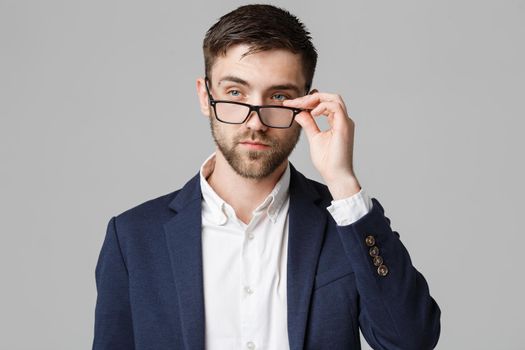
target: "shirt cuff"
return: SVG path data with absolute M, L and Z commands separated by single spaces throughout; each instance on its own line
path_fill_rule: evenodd
M 363 188 L 359 192 L 349 197 L 337 200 L 332 200 L 330 205 L 327 209 L 334 219 L 338 226 L 342 226 L 349 225 L 355 222 L 368 213 L 371 209 L 373 205 L 371 199 Z

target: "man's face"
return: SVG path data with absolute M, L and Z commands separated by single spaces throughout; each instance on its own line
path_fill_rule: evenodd
M 225 55 L 217 58 L 211 70 L 211 78 L 210 92 L 215 100 L 226 100 L 242 102 L 254 105 L 280 105 L 282 100 L 295 98 L 304 94 L 305 81 L 303 76 L 300 56 L 285 50 L 272 50 L 255 53 L 242 57 L 249 47 L 245 45 L 238 45 L 229 49 Z M 300 138 L 301 126 L 294 121 L 291 127 L 286 129 L 280 129 L 268 127 L 262 124 L 256 112 L 252 112 L 247 120 L 242 124 L 227 124 L 217 120 L 211 107 L 207 105 L 207 96 L 203 102 L 201 86 L 199 90 L 201 97 L 201 105 L 209 117 L 212 135 L 219 150 L 236 173 L 245 178 L 261 179 L 270 175 L 288 158 Z M 268 146 L 257 146 L 246 144 L 246 141 L 261 143 Z

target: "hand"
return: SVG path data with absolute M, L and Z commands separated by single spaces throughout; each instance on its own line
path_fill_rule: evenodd
M 311 159 L 315 167 L 319 172 L 329 189 L 334 199 L 346 198 L 358 192 L 361 188 L 353 170 L 353 157 L 354 123 L 347 113 L 346 107 L 342 99 L 339 95 L 318 92 L 314 90 L 311 94 L 294 99 L 283 101 L 283 105 L 310 110 L 299 113 L 294 120 L 305 130 L 309 143 Z M 322 115 L 327 116 L 330 128 L 324 131 L 320 130 L 314 118 Z

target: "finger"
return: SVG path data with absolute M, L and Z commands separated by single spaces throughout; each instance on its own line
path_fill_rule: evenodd
M 341 96 L 337 94 L 319 92 L 315 94 L 318 98 L 320 103 L 321 102 L 336 102 L 341 105 L 346 114 L 347 111 L 346 106 Z
M 284 100 L 283 103 L 284 106 L 297 108 L 306 109 L 311 109 L 316 107 L 319 103 L 319 98 L 318 98 L 314 95 L 307 95 L 291 100 Z
M 312 95 L 304 95 L 306 96 L 296 97 L 298 98 L 284 100 L 283 103 L 284 106 L 295 107 L 299 107 L 299 105 L 302 105 L 310 99 Z
M 342 109 L 346 112 L 346 106 L 340 95 L 324 93 L 316 92 L 312 94 L 304 96 L 291 100 L 284 100 L 282 105 L 286 106 L 309 109 L 314 108 L 321 102 L 335 102 L 341 105 Z
M 339 128 L 343 123 L 348 122 L 344 119 L 349 119 L 340 104 L 336 102 L 322 102 L 313 109 L 310 113 L 313 117 L 316 117 L 322 115 L 328 116 L 327 117 L 330 127 L 334 128 L 334 130 Z
M 309 112 L 304 111 L 304 112 L 299 113 L 295 118 L 295 120 L 304 130 L 308 139 L 311 140 L 313 136 L 321 132 L 317 124 L 314 119 Z

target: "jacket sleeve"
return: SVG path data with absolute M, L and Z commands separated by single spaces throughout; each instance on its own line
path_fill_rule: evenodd
M 408 350 L 413 349 L 421 350 L 432 349 L 436 346 L 440 333 L 440 309 L 434 299 L 430 296 L 427 282 L 423 276 L 412 264 L 409 254 L 399 238 L 399 234 L 391 229 L 390 220 L 384 214 L 384 209 L 376 198 L 372 198 L 373 205 L 371 211 L 352 224 L 337 227 L 345 251 L 354 269 L 360 301 L 359 324 L 364 337 L 373 348 L 389 350 L 398 349 Z
M 114 216 L 108 223 L 106 235 L 99 256 L 95 272 L 97 291 L 97 298 L 95 312 L 95 320 L 94 331 L 93 350 L 130 350 L 134 349 L 134 342 L 129 294 L 129 282 L 127 269 L 120 246 L 116 228 L 116 219 Z

